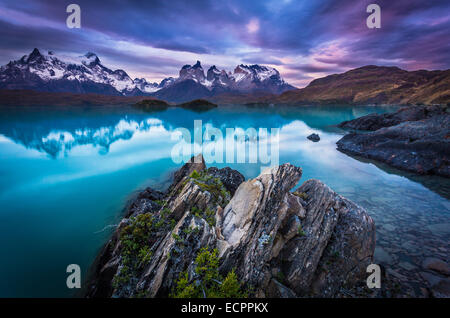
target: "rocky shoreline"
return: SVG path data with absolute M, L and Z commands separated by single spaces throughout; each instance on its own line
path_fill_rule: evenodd
M 423 175 L 438 175 L 450 178 L 450 114 L 447 106 L 432 106 L 426 107 L 418 106 L 403 108 L 392 114 L 372 114 L 341 123 L 339 127 L 358 131 L 347 134 L 337 142 L 337 149 L 345 153 L 379 161 L 399 169 Z
M 302 174 L 301 168 L 286 164 L 269 169 L 254 179 L 246 181 L 240 173 L 229 168 L 207 168 L 200 154 L 175 173 L 172 185 L 164 192 L 148 188 L 140 193 L 129 205 L 125 216 L 110 239 L 101 252 L 93 268 L 93 274 L 85 296 L 90 297 L 340 297 L 368 296 L 375 293 L 365 286 L 367 277 L 366 268 L 372 261 L 375 248 L 375 224 L 365 210 L 336 193 L 319 180 L 309 180 L 294 191 L 290 191 L 298 182 Z

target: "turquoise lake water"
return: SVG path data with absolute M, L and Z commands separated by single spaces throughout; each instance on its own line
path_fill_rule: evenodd
M 171 152 L 177 141 L 172 139 L 174 130 L 183 126 L 193 132 L 195 120 L 202 120 L 204 127 L 217 128 L 225 134 L 226 128 L 279 128 L 279 163 L 288 162 L 303 167 L 303 176 L 299 184 L 310 178 L 320 179 L 334 190 L 366 208 L 375 221 L 377 228 L 377 247 L 375 260 L 401 276 L 405 276 L 414 291 L 423 285 L 419 273 L 423 257 L 432 256 L 448 259 L 450 231 L 450 185 L 448 179 L 414 176 L 380 165 L 350 157 L 337 151 L 335 143 L 346 132 L 333 126 L 340 122 L 375 112 L 395 111 L 395 107 L 273 107 L 262 109 L 231 105 L 200 113 L 176 108 L 149 114 L 129 107 L 98 107 L 55 110 L 50 108 L 0 109 L 0 297 L 70 297 L 75 293 L 66 287 L 66 266 L 79 263 L 84 279 L 98 251 L 107 240 L 121 218 L 127 201 L 138 190 L 148 186 L 163 188 L 168 185 L 170 174 L 181 165 L 173 162 Z M 261 169 L 261 162 L 256 163 L 212 164 L 208 166 L 230 166 L 250 178 L 257 176 Z M 314 132 L 322 137 L 319 143 L 312 143 L 305 137 Z

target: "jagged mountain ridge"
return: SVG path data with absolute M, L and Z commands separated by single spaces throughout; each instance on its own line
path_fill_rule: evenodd
M 245 94 L 259 94 L 263 93 L 270 94 L 279 94 L 295 88 L 283 80 L 279 72 L 274 68 L 258 65 L 238 65 L 233 72 L 227 72 L 224 70 L 220 70 L 214 65 L 209 68 L 206 75 L 199 60 L 193 65 L 184 65 L 179 73 L 179 77 L 169 85 L 158 91 L 153 94 L 157 98 L 173 102 L 182 102 L 193 99 L 204 98 L 212 98 L 224 94 L 234 95 Z
M 29 55 L 25 55 L 18 60 L 10 62 L 0 68 L 0 88 L 7 89 L 30 89 L 39 91 L 56 92 L 87 93 L 96 93 L 108 95 L 116 95 L 133 96 L 146 95 L 163 87 L 167 79 L 160 83 L 149 83 L 144 79 L 133 79 L 122 69 L 112 70 L 104 66 L 97 55 L 91 52 L 77 58 L 65 56 L 60 57 L 55 55 L 51 50 L 46 54 L 42 54 L 36 47 Z
M 180 71 L 179 77 L 177 81 L 192 80 L 210 89 L 225 88 L 242 92 L 249 92 L 257 90 L 266 90 L 271 93 L 280 93 L 290 89 L 294 89 L 294 87 L 286 83 L 281 77 L 279 72 L 274 68 L 258 65 L 245 65 L 241 64 L 236 67 L 233 72 L 227 72 L 224 70 L 220 70 L 214 65 L 208 69 L 206 76 L 199 60 L 193 66 L 189 65 L 185 65 Z
M 75 58 L 64 56 L 57 56 L 51 51 L 43 55 L 36 47 L 29 55 L 25 55 L 18 60 L 12 61 L 0 68 L 0 89 L 29 89 L 48 92 L 94 93 L 110 95 L 136 96 L 151 95 L 175 102 L 185 101 L 189 99 L 207 97 L 226 92 L 247 93 L 264 90 L 273 93 L 279 93 L 295 88 L 285 82 L 276 69 L 258 65 L 238 65 L 233 72 L 220 71 L 214 66 L 210 67 L 206 75 L 199 61 L 192 66 L 187 64 L 181 68 L 178 78 L 169 77 L 164 79 L 159 83 L 149 82 L 144 78 L 137 78 L 133 79 L 122 69 L 112 70 L 103 65 L 95 53 L 89 52 L 82 56 Z

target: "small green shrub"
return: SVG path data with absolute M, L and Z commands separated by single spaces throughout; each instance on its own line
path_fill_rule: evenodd
M 172 233 L 172 237 L 174 238 L 177 243 L 182 243 L 183 241 L 183 240 L 178 234 L 174 233 Z
M 285 277 L 284 273 L 280 270 L 279 270 L 276 276 L 276 278 L 280 283 L 284 283 L 286 278 Z
M 198 172 L 195 169 L 191 174 L 189 178 L 192 181 L 201 188 L 202 191 L 208 191 L 212 196 L 215 203 L 220 205 L 223 207 L 227 204 L 231 197 L 230 193 L 226 189 L 219 178 L 211 176 L 204 171 Z
M 210 251 L 206 248 L 202 248 L 198 254 L 195 260 L 196 268 L 195 270 L 196 274 L 203 278 L 207 281 L 218 278 L 219 272 L 218 274 L 218 269 L 219 261 L 217 255 L 218 252 L 217 249 Z
M 123 228 L 120 234 L 120 239 L 122 247 L 122 256 L 127 260 L 139 255 L 140 248 L 145 248 L 148 244 L 155 224 L 154 221 L 154 217 L 149 213 L 145 213 L 131 219 L 131 223 Z
M 149 246 L 144 246 L 139 250 L 138 257 L 140 264 L 138 265 L 145 265 L 149 263 L 153 254 L 153 252 L 151 251 Z
M 195 170 L 194 169 L 190 176 L 190 178 L 197 179 L 198 179 L 202 176 Z
M 302 227 L 300 224 L 298 227 L 298 235 L 302 237 L 306 235 L 306 234 L 302 228 Z
M 216 224 L 216 219 L 215 217 L 216 211 L 209 208 L 205 208 L 207 209 L 205 211 L 201 211 L 198 207 L 195 206 L 191 208 L 191 213 L 195 215 L 196 217 L 204 219 L 211 227 L 214 227 Z
M 207 208 L 204 214 L 205 218 L 205 219 L 210 226 L 213 227 L 216 225 L 215 211 L 208 208 Z
M 112 283 L 112 287 L 115 289 L 120 288 L 124 285 L 125 285 L 130 281 L 131 277 L 131 275 L 129 267 L 125 265 L 123 265 L 120 269 L 120 270 L 119 274 L 114 277 Z
M 297 191 L 293 193 L 293 194 L 306 201 L 308 199 L 308 195 L 304 192 L 299 192 Z
M 248 292 L 242 289 L 242 285 L 238 280 L 234 270 L 228 273 L 224 280 L 218 272 L 219 262 L 216 249 L 211 251 L 206 248 L 202 248 L 197 255 L 194 263 L 195 265 L 195 277 L 190 280 L 187 272 L 181 273 L 178 280 L 176 281 L 174 289 L 170 296 L 174 298 L 201 298 L 205 297 L 210 298 L 242 298 L 248 296 Z
M 175 291 L 170 296 L 173 298 L 200 298 L 200 296 L 198 288 L 195 288 L 194 285 L 189 283 L 189 279 L 188 274 L 187 272 L 182 272 L 184 273 L 181 273 L 178 280 L 176 284 Z
M 187 235 L 189 235 L 193 233 L 193 234 L 197 234 L 199 230 L 198 227 L 194 226 L 192 227 L 187 227 L 183 229 L 183 232 Z
M 172 212 L 170 209 L 166 208 L 165 208 L 161 211 L 160 215 L 162 219 L 166 219 Z
M 128 284 L 133 277 L 137 277 L 142 270 L 151 260 L 153 253 L 151 249 L 153 242 L 155 233 L 162 229 L 167 229 L 175 227 L 175 220 L 169 218 L 171 211 L 168 209 L 163 209 L 159 216 L 151 213 L 144 213 L 130 219 L 130 222 L 120 231 L 119 238 L 121 245 L 121 268 L 115 276 L 113 280 L 113 287 L 118 290 Z

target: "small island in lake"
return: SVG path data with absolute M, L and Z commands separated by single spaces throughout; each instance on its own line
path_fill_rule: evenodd
M 371 114 L 349 121 L 342 122 L 339 127 L 368 132 L 350 132 L 337 142 L 337 149 L 345 153 L 379 161 L 399 169 L 408 171 L 423 175 L 428 174 L 450 177 L 450 114 L 447 106 L 413 106 L 402 108 L 395 113 L 381 114 Z
M 195 111 L 206 111 L 217 107 L 218 105 L 208 101 L 209 100 L 201 99 L 196 99 L 194 100 L 177 105 L 177 106 Z
M 144 99 L 134 104 L 134 107 L 142 110 L 148 112 L 165 110 L 166 109 L 170 106 L 168 103 L 162 100 L 154 99 Z

